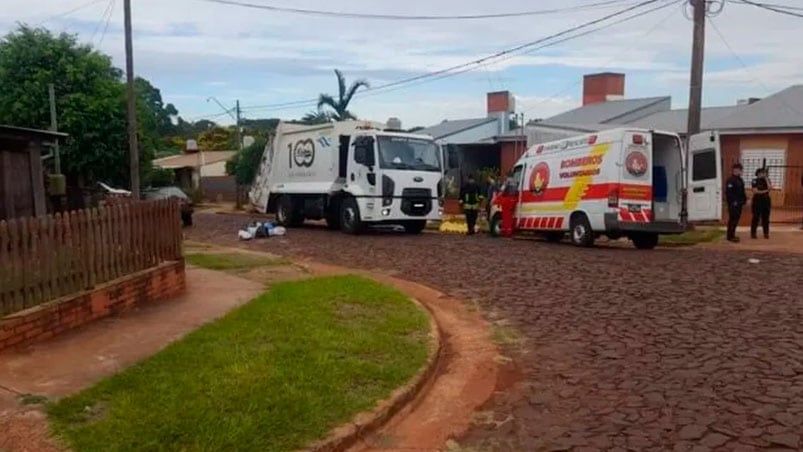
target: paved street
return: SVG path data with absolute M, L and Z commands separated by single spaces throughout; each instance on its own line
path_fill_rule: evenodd
M 799 449 L 803 441 L 803 255 L 685 249 L 669 249 L 644 252 L 628 249 L 586 249 L 528 241 L 428 234 L 413 237 L 400 234 L 377 234 L 355 237 L 316 228 L 290 230 L 287 237 L 242 244 L 250 248 L 353 267 L 396 271 L 400 277 L 424 283 L 469 301 L 477 301 L 490 320 L 506 320 L 525 337 L 499 390 L 461 444 L 504 450 L 586 450 L 621 448 L 632 450 L 747 450 L 766 448 Z M 248 219 L 236 216 L 199 214 L 187 238 L 237 246 L 236 232 Z M 760 264 L 748 264 L 748 258 L 759 258 Z

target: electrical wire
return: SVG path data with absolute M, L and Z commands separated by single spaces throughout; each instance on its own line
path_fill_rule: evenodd
M 432 21 L 437 20 L 476 20 L 534 16 L 570 12 L 575 12 L 595 8 L 605 7 L 625 3 L 630 0 L 609 0 L 583 5 L 577 5 L 570 7 L 540 10 L 484 14 L 462 15 L 405 15 L 383 14 L 356 13 L 318 10 L 284 7 L 254 3 L 237 0 L 200 0 L 205 2 L 263 10 L 281 13 L 298 14 L 323 17 L 336 18 L 382 20 Z
M 114 9 L 116 5 L 116 0 L 112 0 L 111 7 L 110 11 L 106 19 L 106 22 L 104 28 L 97 46 L 99 48 L 102 44 L 109 26 L 112 17 L 114 12 Z
M 714 30 L 722 42 L 732 55 L 749 75 L 752 82 L 762 87 L 767 94 L 773 93 L 774 90 L 769 89 L 761 80 L 752 76 L 751 69 L 735 51 L 719 28 L 713 20 L 709 19 L 708 22 Z M 782 103 L 789 109 L 797 114 L 803 114 L 793 106 L 786 102 L 783 97 L 779 97 Z
M 739 0 L 740 3 L 750 5 L 770 11 L 782 14 L 796 17 L 803 18 L 803 13 L 794 12 L 786 7 L 782 7 L 778 5 L 772 5 L 764 3 L 757 2 L 750 0 Z
M 92 34 L 90 38 L 90 42 L 94 42 L 95 37 L 100 30 L 105 21 L 107 24 L 110 16 L 110 13 L 114 0 L 108 0 L 108 2 L 102 13 L 101 17 L 99 21 L 96 25 Z
M 38 27 L 48 22 L 65 17 L 73 13 L 90 6 L 104 1 L 106 0 L 93 0 L 88 2 L 69 10 L 65 12 L 54 15 L 36 24 L 37 28 Z
M 638 45 L 647 37 L 657 30 L 677 13 L 670 11 L 670 13 L 664 17 L 654 25 L 646 30 L 648 31 L 637 40 L 633 41 L 633 45 Z M 597 68 L 598 71 L 608 68 L 610 64 L 616 61 L 623 55 L 631 51 L 632 47 L 627 47 L 604 63 L 603 66 Z M 564 94 L 580 85 L 581 81 L 577 80 L 570 85 L 555 93 L 547 97 L 546 100 L 553 99 Z M 543 101 L 530 108 L 524 110 L 520 113 L 527 113 L 534 110 L 544 103 Z M 677 0 L 672 3 L 661 7 L 664 8 L 681 4 L 685 0 Z M 651 12 L 659 10 L 654 8 L 652 11 L 648 11 L 644 15 L 648 14 Z
M 601 23 L 613 18 L 632 12 L 649 5 L 661 2 L 663 0 L 645 0 L 638 4 L 550 35 L 545 37 L 509 48 L 481 58 L 447 68 L 365 89 L 359 97 L 364 97 L 370 93 L 379 91 L 388 92 L 388 88 L 408 85 L 419 80 L 435 79 L 436 80 L 465 73 L 489 62 L 493 63 L 511 58 L 521 52 L 543 44 L 553 40 Z M 243 107 L 243 110 L 272 109 L 282 109 L 288 107 L 296 107 L 317 105 L 317 98 L 274 104 L 258 105 Z M 563 39 L 551 45 L 566 41 L 575 37 Z M 630 17 L 631 18 L 640 17 L 644 12 Z M 665 4 L 660 7 L 672 6 L 670 4 Z M 582 36 L 591 32 L 588 32 L 577 36 Z M 543 46 L 534 50 L 540 50 Z

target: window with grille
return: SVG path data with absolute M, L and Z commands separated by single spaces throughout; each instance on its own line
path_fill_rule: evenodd
M 786 150 L 780 149 L 746 149 L 741 151 L 741 163 L 743 166 L 743 177 L 749 188 L 750 181 L 755 177 L 756 170 L 763 167 L 767 167 L 769 179 L 775 189 L 780 189 L 784 187 L 786 172 Z

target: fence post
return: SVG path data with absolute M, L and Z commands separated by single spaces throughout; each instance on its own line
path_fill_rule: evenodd
M 11 279 L 13 269 L 9 254 L 10 244 L 10 240 L 7 221 L 0 219 L 0 268 L 5 269 L 0 274 L 0 288 L 7 288 L 0 291 L 0 317 L 11 311 L 13 300 L 10 291 L 6 291 L 11 288 Z

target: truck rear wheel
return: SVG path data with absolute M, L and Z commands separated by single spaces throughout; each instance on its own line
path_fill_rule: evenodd
M 572 216 L 570 223 L 571 234 L 571 240 L 574 245 L 581 247 L 592 247 L 595 240 L 594 234 L 587 216 L 583 213 L 577 213 Z
M 649 250 L 653 249 L 658 245 L 659 239 L 659 235 L 651 233 L 644 233 L 640 234 L 635 234 L 630 238 L 633 242 L 635 247 L 640 250 Z
M 405 233 L 413 235 L 421 233 L 426 227 L 426 220 L 421 220 L 419 221 L 408 221 L 403 224 L 404 230 L 405 228 Z
M 303 222 L 303 216 L 297 209 L 295 200 L 290 195 L 285 195 L 280 198 L 277 205 L 276 220 L 278 224 L 287 227 L 295 227 L 300 226 Z
M 340 223 L 342 231 L 349 234 L 358 234 L 362 232 L 364 228 L 361 218 L 359 208 L 356 199 L 352 198 L 347 198 L 342 202 L 340 212 Z

